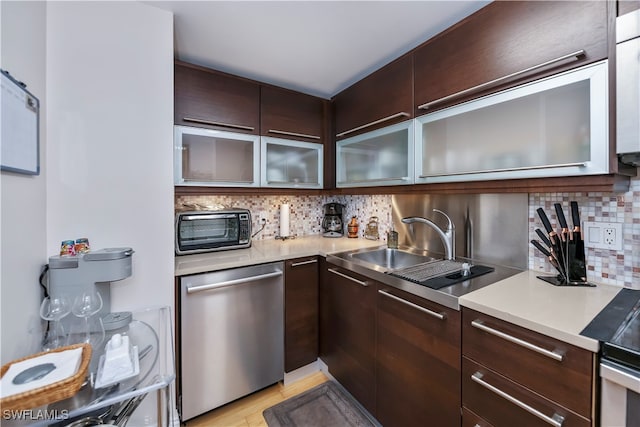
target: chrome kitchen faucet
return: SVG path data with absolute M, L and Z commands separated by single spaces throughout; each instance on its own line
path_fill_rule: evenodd
M 455 260 L 455 227 L 452 221 L 448 215 L 442 211 L 437 209 L 433 209 L 434 212 L 437 212 L 445 216 L 448 222 L 446 231 L 443 231 L 439 226 L 429 219 L 415 216 L 413 217 L 406 217 L 402 219 L 402 222 L 406 224 L 412 224 L 416 222 L 426 224 L 435 230 L 442 241 L 445 248 L 445 255 L 448 260 Z

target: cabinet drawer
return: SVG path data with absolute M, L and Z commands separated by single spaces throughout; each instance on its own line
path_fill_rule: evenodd
M 512 426 L 569 427 L 590 426 L 591 424 L 589 420 L 547 399 L 468 359 L 463 356 L 462 369 L 462 394 L 463 406 L 477 414 L 495 426 Z
M 463 355 L 548 398 L 586 417 L 591 419 L 592 409 L 594 354 L 566 343 L 465 308 L 463 312 Z
M 462 427 L 494 427 L 490 423 L 483 419 L 467 408 L 463 406 L 462 411 Z

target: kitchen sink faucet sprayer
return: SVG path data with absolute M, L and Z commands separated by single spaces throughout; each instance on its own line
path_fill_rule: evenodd
M 441 210 L 433 209 L 434 212 L 437 212 L 445 216 L 448 222 L 446 231 L 444 231 L 436 224 L 432 221 L 426 218 L 414 216 L 415 217 L 406 217 L 402 219 L 402 222 L 406 224 L 412 224 L 416 222 L 426 224 L 435 230 L 442 241 L 445 248 L 445 255 L 448 260 L 455 260 L 455 227 L 449 216 Z

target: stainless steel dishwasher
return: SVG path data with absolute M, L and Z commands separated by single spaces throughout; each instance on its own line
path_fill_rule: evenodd
M 283 264 L 279 262 L 184 277 L 180 278 L 180 309 L 181 417 L 184 421 L 279 381 L 284 378 L 284 335 Z

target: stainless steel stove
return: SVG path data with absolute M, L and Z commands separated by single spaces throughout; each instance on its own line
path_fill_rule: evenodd
M 635 427 L 640 426 L 640 290 L 622 289 L 614 299 L 585 329 L 581 334 L 601 340 L 600 363 L 601 390 L 600 403 L 600 424 L 604 427 L 614 426 L 619 427 Z

